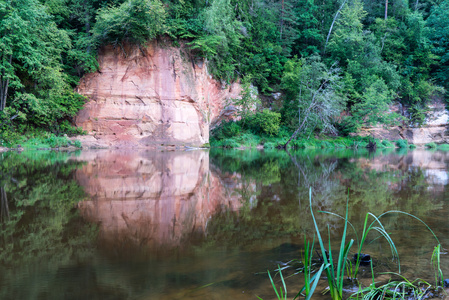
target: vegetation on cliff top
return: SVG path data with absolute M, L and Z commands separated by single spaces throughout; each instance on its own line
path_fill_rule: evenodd
M 281 97 L 264 97 L 265 101 L 249 124 L 259 123 L 260 130 L 273 136 L 277 130 L 276 123 L 291 135 L 308 136 L 312 132 L 327 132 L 345 134 L 358 131 L 361 126 L 379 123 L 406 122 L 416 125 L 423 124 L 429 99 L 443 94 L 449 83 L 448 66 L 449 0 L 431 0 L 413 1 L 395 0 L 375 3 L 367 0 L 336 0 L 320 2 L 305 0 L 215 0 L 209 1 L 187 0 L 0 0 L 0 135 L 8 132 L 10 140 L 16 136 L 28 131 L 46 131 L 57 135 L 80 133 L 70 125 L 71 119 L 84 103 L 84 98 L 72 91 L 80 77 L 98 67 L 96 58 L 98 47 L 109 42 L 120 48 L 125 42 L 143 45 L 146 40 L 164 36 L 171 38 L 174 44 L 183 39 L 192 54 L 207 59 L 210 71 L 218 79 L 228 82 L 243 78 L 254 85 L 263 96 L 270 96 L 272 92 L 281 92 Z M 394 99 L 409 109 L 410 115 L 385 113 Z

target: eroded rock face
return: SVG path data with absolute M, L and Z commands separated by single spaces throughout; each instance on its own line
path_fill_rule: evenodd
M 99 51 L 98 59 L 100 67 L 98 72 L 85 75 L 81 80 L 77 92 L 88 97 L 89 101 L 75 119 L 76 125 L 81 127 L 94 137 L 99 145 L 125 147 L 142 147 L 158 145 L 197 146 L 209 142 L 209 126 L 223 116 L 224 108 L 228 99 L 237 97 L 240 91 L 240 86 L 236 84 L 222 88 L 221 84 L 211 78 L 204 63 L 191 58 L 179 48 L 160 45 L 158 41 L 151 41 L 145 47 L 129 46 L 121 47 L 106 46 Z M 94 144 L 92 140 L 86 139 L 87 144 Z
M 359 135 L 366 136 L 372 136 L 379 139 L 394 140 L 403 139 L 407 140 L 410 144 L 420 145 L 424 145 L 428 143 L 434 142 L 438 144 L 449 143 L 449 134 L 448 127 L 449 113 L 444 103 L 440 100 L 434 100 L 429 106 L 429 111 L 424 125 L 420 127 L 414 127 L 396 126 L 387 128 L 387 127 L 378 126 L 367 128 L 361 131 Z M 404 109 L 398 109 L 398 105 L 393 105 L 390 110 L 400 113 L 404 113 Z
M 148 247 L 155 250 L 177 247 L 193 236 L 204 234 L 209 218 L 215 213 L 223 208 L 235 210 L 241 206 L 239 199 L 229 194 L 218 175 L 209 170 L 209 153 L 205 151 L 181 152 L 123 152 L 111 150 L 101 150 L 93 152 L 84 152 L 76 159 L 88 162 L 76 174 L 77 181 L 83 186 L 89 198 L 78 204 L 81 215 L 90 222 L 98 223 L 100 228 L 99 236 L 102 244 L 108 248 L 121 249 L 128 247 Z

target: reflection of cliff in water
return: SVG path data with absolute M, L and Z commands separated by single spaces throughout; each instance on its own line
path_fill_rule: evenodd
M 377 172 L 391 172 L 398 171 L 403 174 L 406 173 L 420 172 L 425 182 L 426 183 L 432 185 L 434 191 L 444 191 L 444 186 L 449 183 L 448 171 L 449 167 L 449 152 L 422 150 L 415 150 L 399 155 L 393 153 L 388 155 L 378 156 L 370 159 L 366 158 L 359 158 L 355 160 L 360 168 L 373 170 Z M 400 189 L 401 185 L 393 185 L 389 188 L 396 189 Z M 402 185 L 409 183 L 407 182 L 402 182 Z
M 209 151 L 179 152 L 122 152 L 104 151 L 83 153 L 78 159 L 88 161 L 86 165 L 77 171 L 76 178 L 90 197 L 78 205 L 83 217 L 90 221 L 100 223 L 100 242 L 119 249 L 138 246 L 147 246 L 151 248 L 180 246 L 204 234 L 208 219 L 217 211 L 224 207 L 234 210 L 238 208 L 240 204 L 236 198 L 228 197 L 220 179 L 209 168 Z

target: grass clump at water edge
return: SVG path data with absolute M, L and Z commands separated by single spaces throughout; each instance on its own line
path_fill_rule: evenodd
M 306 241 L 302 260 L 305 285 L 296 295 L 293 299 L 303 296 L 307 299 L 311 299 L 323 271 L 329 285 L 325 292 L 329 294 L 332 300 L 342 300 L 344 288 L 348 281 L 359 286 L 359 290 L 348 297 L 352 299 L 425 299 L 430 292 L 437 294 L 442 291 L 443 276 L 440 266 L 440 259 L 441 245 L 438 239 L 431 229 L 418 217 L 402 211 L 388 211 L 378 216 L 367 212 L 360 240 L 353 225 L 349 222 L 348 207 L 348 199 L 346 206 L 346 212 L 344 217 L 330 212 L 321 212 L 336 216 L 344 220 L 344 227 L 338 253 L 333 255 L 330 242 L 330 235 L 327 249 L 320 233 L 312 207 L 312 192 L 310 188 L 309 195 L 310 212 L 312 217 L 321 254 L 322 265 L 313 273 L 311 265 L 314 240 L 311 244 Z M 421 279 L 411 281 L 400 275 L 400 263 L 397 249 L 389 234 L 385 229 L 380 220 L 384 216 L 392 213 L 398 213 L 411 217 L 424 224 L 434 237 L 438 244 L 434 249 L 431 260 L 435 275 L 435 286 Z M 363 255 L 362 250 L 370 231 L 375 231 L 388 242 L 393 256 L 398 261 L 398 273 L 390 272 L 384 273 L 399 278 L 377 287 L 374 278 L 374 273 L 371 260 L 371 272 L 373 280 L 370 286 L 362 288 L 357 278 Z M 287 299 L 287 288 L 279 265 L 277 270 L 280 275 L 282 285 L 278 293 L 274 280 L 268 271 L 271 284 L 276 293 L 278 299 Z M 354 256 L 355 264 L 348 257 L 351 248 L 354 244 L 358 245 Z M 348 226 L 356 233 L 356 240 L 346 238 Z

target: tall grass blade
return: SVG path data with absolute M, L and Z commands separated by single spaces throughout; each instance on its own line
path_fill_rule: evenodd
M 272 278 L 270 273 L 268 270 L 268 274 L 273 288 L 275 292 L 278 299 L 282 299 L 279 294 L 275 285 L 273 278 Z
M 439 240 L 436 235 L 426 223 L 419 218 L 409 213 L 403 212 L 404 211 L 390 210 L 392 211 L 388 211 L 381 214 L 378 218 L 380 218 L 385 215 L 391 213 L 398 213 L 406 215 L 411 217 L 419 221 L 426 226 L 426 227 L 432 234 L 438 243 L 439 244 L 441 244 Z
M 322 264 L 320 268 L 317 272 L 314 281 L 313 279 L 313 284 L 310 289 L 309 293 L 306 295 L 305 300 L 307 300 L 311 299 L 318 283 L 321 276 L 322 271 L 326 268 L 326 270 L 329 266 L 330 265 L 326 265 Z M 297 298 L 295 296 L 294 300 Z
M 439 243 L 438 245 L 434 247 L 434 250 L 432 254 L 431 261 L 434 271 L 435 275 L 435 279 L 436 287 L 443 286 L 443 275 L 440 264 L 440 258 L 441 246 Z
M 275 284 L 273 279 L 269 271 L 270 270 L 267 270 L 270 281 L 275 292 L 278 300 L 286 300 L 287 298 L 287 290 L 284 278 L 283 279 L 282 271 L 279 265 L 278 264 L 278 268 L 281 280 L 283 286 L 283 290 L 281 286 L 279 289 L 279 293 L 278 291 Z M 261 299 L 260 297 L 257 298 Z M 285 295 L 284 293 L 285 290 Z

